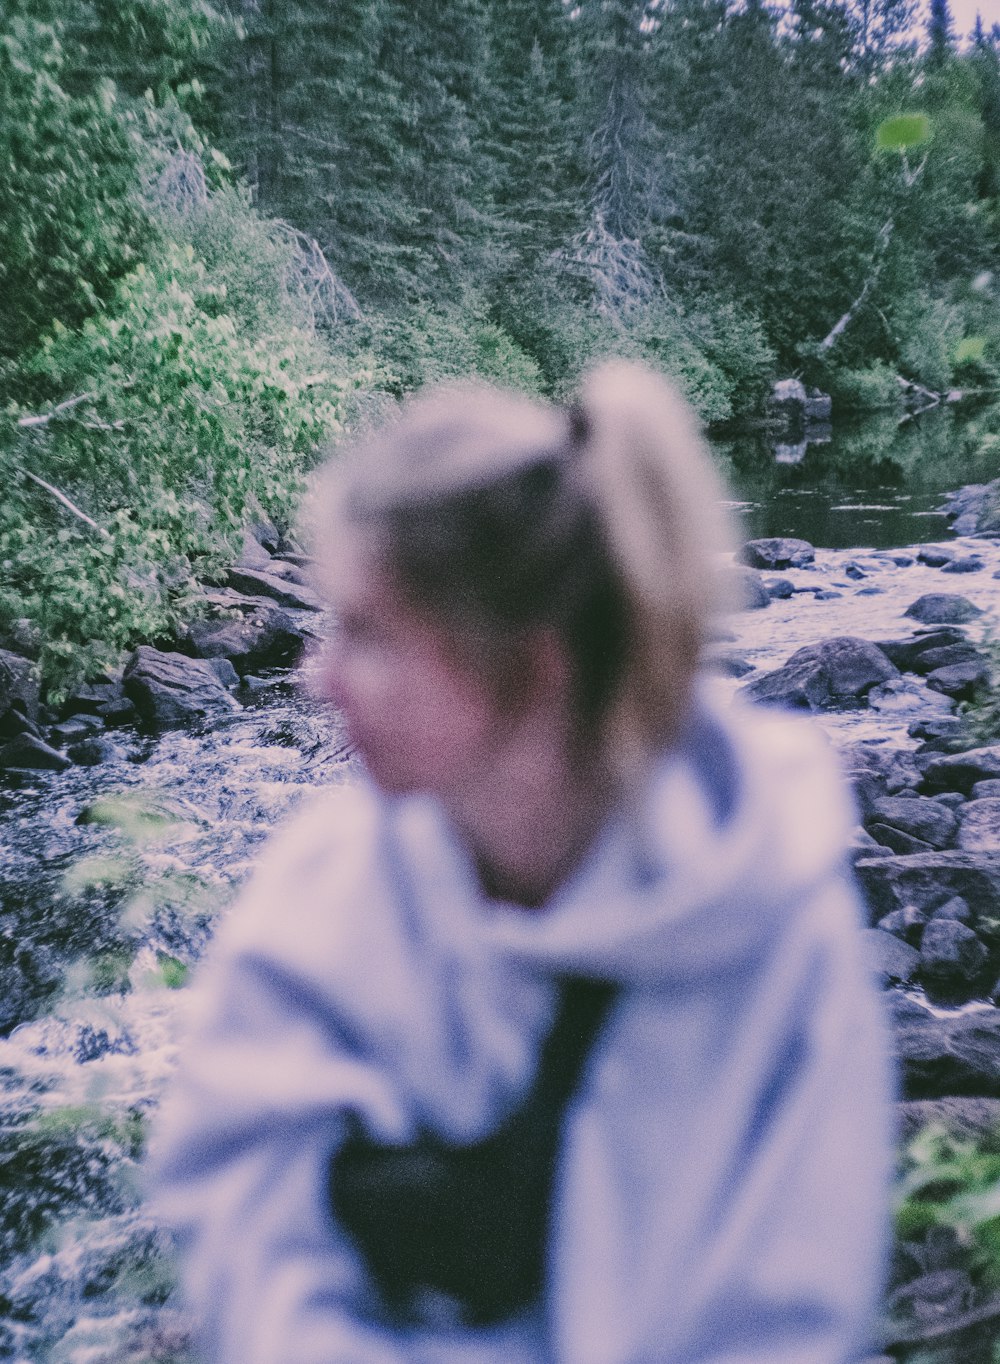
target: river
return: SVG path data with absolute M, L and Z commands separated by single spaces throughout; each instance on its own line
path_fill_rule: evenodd
M 7 777 L 0 789 L 0 923 L 6 948 L 0 961 L 0 1188 L 0 1358 L 23 1364 L 180 1364 L 189 1358 L 186 1321 L 175 1303 L 169 1247 L 141 1201 L 141 1156 L 148 1120 L 174 1062 L 188 978 L 264 838 L 310 790 L 352 778 L 352 762 L 335 716 L 286 679 L 215 729 L 151 737 L 115 730 L 116 756 L 97 768 Z M 783 574 L 808 591 L 731 619 L 729 646 L 757 668 L 776 666 L 799 646 L 836 633 L 888 639 L 910 633 L 902 611 L 925 591 L 959 591 L 1000 619 L 1000 543 L 957 542 L 983 557 L 983 569 L 961 577 L 869 552 L 951 538 L 937 508 L 946 489 L 1000 475 L 995 410 L 963 416 L 946 410 L 899 427 L 893 418 L 842 428 L 831 442 L 776 454 L 756 437 L 716 445 L 748 534 L 797 534 L 818 546 L 815 566 Z M 837 742 L 864 736 L 906 746 L 909 720 L 947 705 L 916 682 L 885 698 L 883 707 L 820 716 Z

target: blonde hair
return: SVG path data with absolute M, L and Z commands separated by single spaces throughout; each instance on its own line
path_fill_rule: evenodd
M 731 547 L 720 485 L 688 402 L 664 378 L 637 363 L 607 362 L 587 375 L 568 410 L 486 386 L 436 389 L 407 401 L 397 419 L 360 443 L 347 460 L 332 462 L 319 501 L 318 529 L 325 541 L 339 520 L 366 528 L 397 582 L 415 603 L 502 657 L 512 636 L 543 624 L 557 629 L 575 666 L 580 719 L 598 723 L 617 764 L 641 765 L 679 733 L 687 709 L 699 655 L 715 614 L 726 603 L 719 559 Z

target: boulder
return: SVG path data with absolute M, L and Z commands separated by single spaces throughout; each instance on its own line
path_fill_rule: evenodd
M 944 1128 L 950 1136 L 961 1141 L 977 1141 L 995 1136 L 1000 1129 L 1000 1098 L 966 1097 L 943 1097 L 945 1098 L 902 1101 L 896 1105 L 898 1138 L 903 1143 L 909 1142 L 924 1128 L 932 1125 Z
M 902 855 L 909 855 L 931 851 L 933 846 L 927 842 L 894 827 L 874 821 L 867 825 L 868 830 L 879 845 L 889 848 L 892 852 Z
M 909 639 L 874 641 L 900 671 L 920 672 L 931 670 L 922 666 L 921 659 L 930 650 L 959 645 L 971 648 L 963 631 L 954 625 L 913 634 Z
M 741 689 L 745 697 L 764 704 L 816 708 L 858 703 L 870 688 L 897 675 L 897 670 L 880 649 L 869 641 L 848 636 L 836 636 L 799 650 L 780 668 L 762 675 Z
M 918 951 L 900 938 L 879 928 L 862 930 L 864 953 L 872 972 L 884 986 L 909 983 L 917 974 L 920 957 Z
M 983 686 L 988 685 L 991 676 L 989 665 L 984 661 L 966 661 L 937 668 L 927 675 L 926 681 L 929 688 L 957 700 L 971 700 Z
M 947 848 L 954 839 L 958 824 L 956 817 L 952 812 L 932 799 L 926 798 L 883 797 L 875 801 L 871 813 L 864 822 L 872 833 L 870 825 L 876 822 L 904 832 L 936 849 Z
M 985 565 L 980 557 L 973 555 L 961 556 L 953 559 L 942 567 L 942 572 L 946 573 L 959 574 L 981 571 Z
M 987 949 L 970 927 L 956 919 L 934 917 L 928 923 L 921 938 L 920 957 L 920 974 L 924 980 L 935 985 L 950 987 L 962 985 L 971 986 L 986 965 L 989 955 Z
M 109 740 L 100 736 L 92 736 L 70 746 L 67 750 L 67 755 L 73 763 L 82 766 L 95 766 L 106 761 L 115 755 L 117 751 L 114 744 Z
M 769 597 L 773 600 L 788 600 L 795 594 L 795 588 L 791 580 L 781 577 L 764 578 L 763 585 Z
M 878 930 L 892 934 L 915 948 L 919 949 L 920 941 L 928 918 L 913 906 L 907 906 L 903 909 L 896 910 L 883 917 L 876 926 Z
M 267 570 L 272 563 L 272 557 L 256 538 L 249 530 L 244 530 L 241 553 L 237 563 L 237 567 L 255 570 Z
M 13 711 L 33 722 L 38 720 L 40 703 L 40 685 L 36 669 L 30 660 L 5 649 L 0 649 L 0 718 Z
M 30 734 L 21 734 L 4 744 L 0 750 L 0 769 L 17 769 L 63 771 L 72 765 L 70 761 L 56 750 L 42 740 Z
M 992 1008 L 958 1015 L 940 1016 L 902 993 L 889 996 L 895 1050 L 902 1066 L 904 1096 L 909 1099 L 937 1098 L 944 1095 L 974 1095 L 1000 1099 L 1000 1010 Z
M 740 556 L 743 562 L 754 568 L 772 570 L 793 567 L 801 567 L 814 561 L 815 557 L 814 547 L 805 540 L 788 537 L 768 537 L 749 541 L 744 545 Z
M 213 603 L 229 608 L 231 615 L 193 621 L 187 628 L 185 641 L 197 657 L 227 659 L 240 674 L 256 669 L 291 665 L 299 658 L 307 641 L 313 637 L 313 632 L 303 628 L 292 614 L 267 598 L 249 597 L 234 593 L 231 599 L 224 593 L 212 594 Z
M 140 646 L 133 654 L 126 668 L 124 681 L 127 692 L 145 723 L 158 728 L 170 728 L 240 709 L 239 705 L 230 695 L 208 662 L 177 653 L 164 652 L 148 646 Z
M 974 799 L 961 809 L 956 846 L 964 851 L 1000 854 L 1000 797 Z
M 737 569 L 734 574 L 733 595 L 737 608 L 744 610 L 758 610 L 769 606 L 771 599 L 759 574 L 749 569 Z
M 968 622 L 983 614 L 982 610 L 963 596 L 957 594 L 934 593 L 921 596 L 906 609 L 904 615 L 925 623 L 959 624 Z
M 910 724 L 907 731 L 909 737 L 922 741 L 920 752 L 924 753 L 932 751 L 951 752 L 954 748 L 963 746 L 967 739 L 967 725 L 962 717 L 951 715 L 941 715 L 921 718 Z
M 323 611 L 327 604 L 311 588 L 290 581 L 274 573 L 246 568 L 231 568 L 227 574 L 228 584 L 240 592 L 270 598 L 282 606 L 302 610 Z
M 933 545 L 921 546 L 917 553 L 918 561 L 930 567 L 942 567 L 953 561 L 956 556 L 956 552 L 953 548 Z
M 86 714 L 78 714 L 49 728 L 49 736 L 50 740 L 60 745 L 73 743 L 99 733 L 103 727 L 103 723 L 100 717 Z
M 915 661 L 913 671 L 927 675 L 941 668 L 970 663 L 977 663 L 981 664 L 985 662 L 983 655 L 970 643 L 963 641 L 952 644 L 927 649 L 921 653 Z
M 913 856 L 862 858 L 855 863 L 855 871 L 869 905 L 874 923 L 893 910 L 912 905 L 930 916 L 934 910 L 957 895 L 968 904 L 976 922 L 981 918 L 1000 918 L 1000 860 L 990 855 L 960 851 L 936 851 Z
M 931 755 L 923 769 L 923 784 L 927 790 L 956 790 L 968 795 L 976 784 L 987 780 L 1000 779 L 1000 743 L 953 754 Z
M 953 523 L 952 529 L 956 534 L 988 536 L 1000 534 L 1000 477 L 987 484 L 968 485 L 948 495 L 944 510 Z
M 993 778 L 995 779 L 978 782 L 972 787 L 971 794 L 971 798 L 975 800 L 1000 797 L 1000 778 Z

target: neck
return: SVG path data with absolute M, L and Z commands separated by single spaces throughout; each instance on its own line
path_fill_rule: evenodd
M 541 908 L 576 869 L 595 839 L 614 800 L 614 787 L 608 772 L 594 759 L 572 761 L 565 753 L 547 753 L 536 745 L 520 753 L 512 753 L 461 795 L 446 802 L 450 814 L 472 855 L 485 894 L 530 909 Z

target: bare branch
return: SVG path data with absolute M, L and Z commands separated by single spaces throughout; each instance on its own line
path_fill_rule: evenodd
M 64 506 L 74 515 L 94 530 L 104 538 L 110 539 L 111 537 L 108 531 L 102 527 L 72 502 L 66 494 L 56 487 L 32 472 L 22 467 L 21 472 L 31 481 L 47 492 Z
M 879 278 L 884 261 L 884 255 L 895 228 L 895 221 L 891 218 L 881 227 L 876 241 L 872 269 L 859 294 L 829 332 L 818 345 L 817 353 L 822 356 L 834 345 L 863 306 Z
M 314 324 L 336 325 L 341 319 L 341 313 L 352 320 L 360 320 L 363 316 L 361 308 L 351 291 L 334 272 L 317 240 L 282 220 L 277 220 L 271 225 L 289 242 L 293 252 L 293 265 L 288 283 L 303 299 L 309 309 Z
M 18 419 L 18 426 L 22 428 L 32 428 L 46 425 L 51 421 L 62 417 L 81 404 L 89 400 L 93 400 L 96 395 L 92 392 L 86 392 L 61 402 L 47 413 L 26 415 Z

